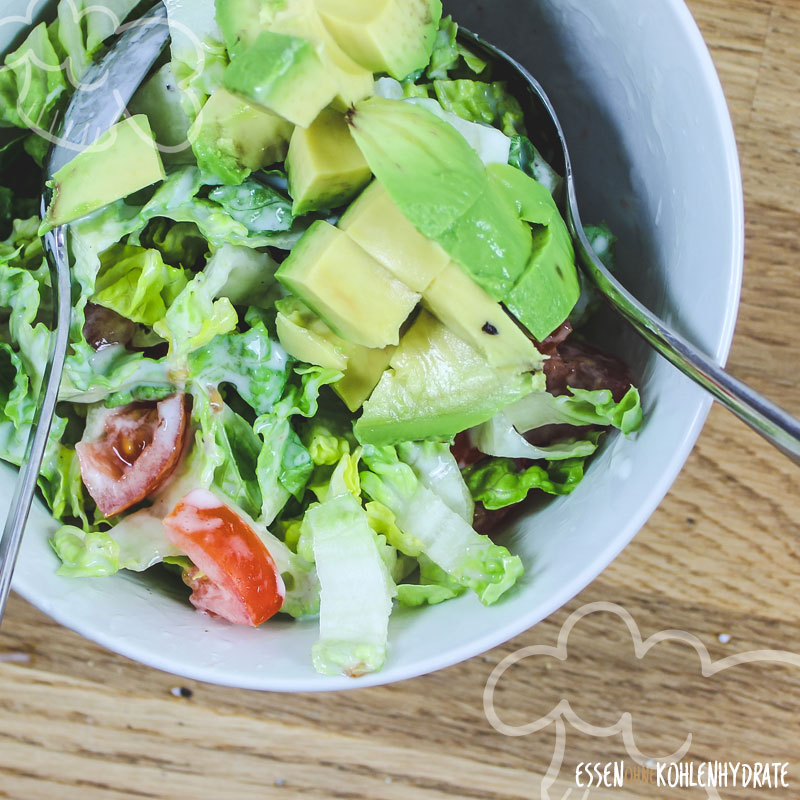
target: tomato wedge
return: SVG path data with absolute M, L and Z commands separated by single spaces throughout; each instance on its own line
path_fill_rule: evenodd
M 109 412 L 98 435 L 91 439 L 79 442 L 76 447 L 83 482 L 102 513 L 107 517 L 112 517 L 130 508 L 152 494 L 171 476 L 181 459 L 185 447 L 189 425 L 188 398 L 182 394 L 176 394 L 158 403 L 137 403 Z
M 256 627 L 278 612 L 285 598 L 285 587 L 279 571 L 266 546 L 248 523 L 209 491 L 200 488 L 188 494 L 164 520 L 168 540 L 186 553 L 196 567 L 184 571 L 184 580 L 193 590 L 190 600 L 198 610 L 205 611 L 234 623 Z

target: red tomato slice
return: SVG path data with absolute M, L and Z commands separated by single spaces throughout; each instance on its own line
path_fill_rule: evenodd
M 185 446 L 189 424 L 188 403 L 185 395 L 177 394 L 156 404 L 137 403 L 113 411 L 106 418 L 102 435 L 98 439 L 77 443 L 76 449 L 83 481 L 101 512 L 107 517 L 115 516 L 138 503 L 153 493 L 171 476 L 181 459 Z
M 168 540 L 185 552 L 196 567 L 185 571 L 184 580 L 193 590 L 190 600 L 197 609 L 222 617 L 231 622 L 256 627 L 275 614 L 282 608 L 285 595 L 285 586 L 278 569 L 267 548 L 254 530 L 237 514 L 206 489 L 198 489 L 187 495 L 164 521 Z

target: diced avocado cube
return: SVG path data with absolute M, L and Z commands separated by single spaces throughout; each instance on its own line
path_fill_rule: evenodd
M 128 118 L 116 124 L 55 174 L 52 181 L 53 195 L 43 223 L 44 231 L 76 220 L 165 178 L 164 168 L 147 117 L 142 114 Z
M 580 296 L 580 286 L 574 262 L 574 252 L 566 228 L 554 224 L 534 232 L 533 254 L 526 272 L 505 300 L 505 304 L 511 313 L 524 325 L 537 340 L 542 341 L 562 324 L 570 315 Z
M 326 26 L 343 50 L 364 67 L 375 73 L 387 73 L 398 80 L 403 80 L 411 73 L 428 66 L 442 13 L 442 0 L 316 0 L 319 11 Z
M 389 363 L 395 348 L 371 349 L 347 341 L 338 336 L 300 300 L 290 296 L 276 302 L 277 311 L 276 326 L 280 342 L 289 355 L 301 361 L 343 371 L 345 376 L 332 386 L 351 411 L 356 412 L 372 392 Z
M 248 47 L 266 27 L 272 15 L 269 6 L 262 0 L 216 0 L 216 18 L 228 51 L 233 59 L 242 50 Z
M 343 115 L 332 109 L 325 109 L 307 129 L 296 128 L 290 142 L 286 164 L 289 180 L 289 191 L 293 199 L 293 214 L 298 215 L 313 211 L 338 207 L 348 202 L 361 191 L 371 178 L 371 172 L 363 156 L 351 136 Z
M 350 348 L 359 348 L 358 352 L 349 351 L 348 367 L 343 378 L 331 387 L 340 397 L 351 412 L 357 411 L 370 396 L 388 367 L 396 349 L 393 345 L 382 349 L 369 349 L 348 343 Z
M 215 175 L 227 184 L 237 185 L 243 182 L 251 172 L 285 159 L 289 142 L 294 126 L 286 120 L 229 92 L 223 88 L 219 88 L 211 96 L 203 107 L 189 134 L 198 165 L 202 169 Z
M 348 364 L 348 357 L 343 346 L 349 344 L 335 334 L 319 317 L 297 298 L 290 296 L 276 302 L 276 329 L 280 343 L 289 355 L 297 360 L 329 369 L 345 371 Z
M 395 278 L 342 231 L 326 222 L 317 220 L 305 233 L 276 274 L 281 283 L 316 312 L 333 331 L 346 340 L 370 348 L 380 348 L 398 344 L 400 328 L 421 297 Z
M 504 310 L 455 263 L 451 263 L 432 283 L 423 294 L 423 304 L 450 330 L 480 352 L 493 367 L 515 367 L 521 371 L 541 368 L 544 359 L 530 339 Z
M 424 310 L 404 336 L 390 363 L 390 370 L 383 374 L 375 390 L 364 405 L 363 414 L 353 427 L 359 442 L 380 446 L 397 444 L 406 441 L 449 441 L 458 433 L 487 421 L 503 408 L 529 394 L 534 388 L 534 375 L 510 368 L 496 369 L 479 353 Z
M 263 31 L 250 46 L 242 50 L 225 70 L 223 81 L 228 90 L 266 108 L 296 125 L 307 128 L 336 95 L 337 88 L 309 42 L 295 36 Z
M 414 291 L 423 292 L 450 262 L 449 256 L 438 244 L 422 235 L 408 220 L 379 182 L 374 181 L 350 207 L 339 222 L 339 226 L 368 253 Z
M 333 105 L 344 113 L 356 103 L 374 94 L 374 78 L 372 72 L 358 64 L 339 46 L 323 23 L 316 6 L 316 0 L 292 0 L 284 4 L 276 4 L 277 10 L 269 24 L 270 30 L 303 38 L 313 45 L 320 60 L 324 66 L 327 74 L 336 86 L 336 95 Z

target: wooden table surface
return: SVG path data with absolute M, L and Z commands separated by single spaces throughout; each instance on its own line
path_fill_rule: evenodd
M 545 716 L 564 699 L 577 717 L 572 725 L 556 722 L 527 736 L 502 736 L 486 721 L 482 692 L 495 663 L 525 645 L 554 645 L 568 615 L 592 602 L 616 603 L 628 610 L 644 637 L 667 628 L 686 631 L 707 647 L 711 661 L 753 650 L 800 651 L 800 473 L 726 412 L 715 409 L 680 478 L 646 527 L 610 568 L 562 611 L 503 647 L 443 672 L 397 685 L 330 696 L 258 694 L 187 682 L 116 656 L 59 626 L 21 600 L 12 598 L 0 638 L 0 666 L 0 796 L 24 800 L 102 800 L 137 797 L 243 800 L 251 798 L 538 798 L 558 744 L 565 745 L 551 797 L 573 787 L 579 762 L 622 760 L 632 768 L 637 746 L 644 758 L 667 757 L 691 737 L 687 761 L 788 762 L 789 789 L 720 791 L 721 797 L 800 797 L 800 667 L 763 659 L 703 677 L 697 650 L 685 641 L 665 641 L 639 659 L 623 618 L 609 610 L 596 610 L 577 624 L 569 640 L 569 660 L 535 657 L 506 671 L 497 689 L 496 707 L 502 721 L 515 726 Z M 742 307 L 730 365 L 732 371 L 800 416 L 800 265 L 800 0 L 692 0 L 690 4 L 712 49 L 731 104 L 742 156 L 747 207 L 747 260 Z M 628 780 L 624 788 L 593 790 L 591 797 L 706 797 L 702 789 L 670 790 Z M 608 729 L 628 712 L 633 743 Z

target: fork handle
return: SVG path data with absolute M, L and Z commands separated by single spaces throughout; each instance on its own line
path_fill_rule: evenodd
M 581 264 L 602 295 L 623 318 L 665 358 L 684 374 L 712 394 L 717 401 L 728 409 L 795 463 L 800 465 L 800 421 L 754 390 L 722 369 L 715 361 L 694 346 L 633 297 L 619 282 L 596 256 L 580 224 L 572 212 L 574 198 L 570 198 L 568 220 Z
M 48 256 L 52 290 L 58 302 L 54 311 L 54 333 L 51 337 L 49 356 L 44 372 L 36 409 L 23 461 L 17 478 L 13 495 L 0 542 L 0 622 L 2 620 L 11 586 L 11 582 L 25 527 L 30 511 L 55 412 L 62 373 L 68 344 L 71 319 L 71 290 L 69 272 L 57 269 L 53 259 Z M 65 236 L 65 228 L 58 228 L 46 235 L 55 239 Z M 59 242 L 60 247 L 66 247 L 65 242 Z

